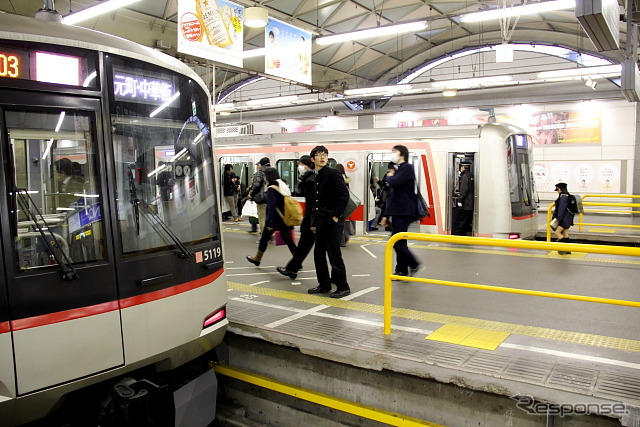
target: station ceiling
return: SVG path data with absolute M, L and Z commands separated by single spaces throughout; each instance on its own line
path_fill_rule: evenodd
M 507 32 L 512 32 L 510 42 L 545 44 L 566 47 L 582 52 L 597 52 L 570 9 L 511 19 L 507 28 L 496 20 L 477 23 L 462 23 L 459 15 L 506 5 L 504 1 L 416 0 L 263 0 L 255 1 L 235 0 L 243 6 L 261 6 L 267 8 L 271 16 L 307 30 L 316 35 L 326 35 L 421 19 L 429 20 L 426 31 L 326 46 L 313 45 L 313 90 L 326 90 L 333 81 L 346 82 L 350 88 L 377 86 L 396 83 L 400 76 L 428 61 L 451 54 L 466 48 L 498 44 L 502 42 Z M 173 46 L 166 52 L 181 57 L 175 50 L 177 43 L 176 26 L 178 11 L 178 0 L 142 0 L 133 5 L 85 22 L 80 25 L 112 34 L 154 47 L 159 39 L 168 42 Z M 208 64 L 211 75 L 207 80 L 212 81 L 215 73 L 216 92 L 248 78 L 251 73 L 220 64 Z M 44 5 L 42 0 L 0 0 L 0 11 L 31 16 Z M 54 7 L 62 15 L 99 3 L 99 0 L 57 0 Z M 245 49 L 263 46 L 263 30 L 245 31 Z M 623 60 L 623 50 L 607 52 L 599 55 L 619 61 Z M 621 41 L 624 48 L 626 35 L 625 24 L 621 22 Z M 184 57 L 186 62 L 198 63 L 207 67 L 206 61 Z M 507 8 L 513 4 L 507 0 Z

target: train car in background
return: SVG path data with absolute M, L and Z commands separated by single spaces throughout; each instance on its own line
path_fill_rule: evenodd
M 359 231 L 367 232 L 375 215 L 374 193 L 376 179 L 381 179 L 386 171 L 393 145 L 406 145 L 410 152 L 410 161 L 415 167 L 419 189 L 429 204 L 431 215 L 409 230 L 439 234 L 451 234 L 456 228 L 458 209 L 458 175 L 460 163 L 468 165 L 475 178 L 475 199 L 471 235 L 476 236 L 517 239 L 532 239 L 537 231 L 538 199 L 532 175 L 531 137 L 519 128 L 505 124 L 490 123 L 482 126 L 451 126 L 432 128 L 367 129 L 323 132 L 279 134 L 216 138 L 218 162 L 233 164 L 237 175 L 245 179 L 245 184 L 249 184 L 257 159 L 268 155 L 283 179 L 294 190 L 297 179 L 296 159 L 309 152 L 316 145 L 325 145 L 330 151 L 330 166 L 341 162 L 351 180 L 350 188 L 363 202 L 350 218 L 360 222 Z
M 128 41 L 86 29 L 8 14 L 0 14 L 0 159 L 4 167 L 0 179 L 5 194 L 0 199 L 0 241 L 3 261 L 0 267 L 0 425 L 12 426 L 45 416 L 68 395 L 87 386 L 108 380 L 112 381 L 139 368 L 150 367 L 158 371 L 170 371 L 208 352 L 221 342 L 228 323 L 225 310 L 227 300 L 223 264 L 208 91 L 196 73 L 176 59 Z

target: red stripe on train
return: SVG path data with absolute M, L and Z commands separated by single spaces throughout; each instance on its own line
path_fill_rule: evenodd
M 529 215 L 517 217 L 512 217 L 512 219 L 517 220 L 523 220 L 533 218 L 537 216 L 538 214 L 536 213 L 534 213 Z
M 221 269 L 213 274 L 196 280 L 172 287 L 120 300 L 120 308 L 127 308 L 172 296 L 182 293 L 204 286 L 217 279 L 222 275 L 224 269 Z
M 0 334 L 10 332 L 10 323 L 8 322 L 0 322 Z
M 17 320 L 10 322 L 0 322 L 0 333 L 6 333 L 13 329 L 14 331 L 32 328 L 81 318 L 105 313 L 116 310 L 119 308 L 127 308 L 158 300 L 183 293 L 204 286 L 217 279 L 222 275 L 223 271 L 221 268 L 219 271 L 203 278 L 157 291 L 133 297 L 123 299 L 119 301 L 114 301 L 85 307 Z

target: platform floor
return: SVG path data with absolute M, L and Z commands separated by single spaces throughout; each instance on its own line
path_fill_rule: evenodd
M 640 309 L 627 307 L 517 295 L 408 282 L 393 282 L 393 304 L 395 309 L 391 336 L 383 333 L 383 262 L 386 234 L 354 236 L 343 250 L 352 294 L 342 300 L 308 294 L 307 289 L 317 285 L 312 256 L 308 257 L 297 279 L 293 281 L 277 273 L 274 267 L 286 264 L 290 256 L 286 247 L 270 245 L 259 268 L 245 261 L 245 256 L 255 254 L 258 236 L 247 233 L 249 224 L 224 222 L 225 264 L 229 294 L 228 315 L 232 332 L 298 348 L 304 353 L 375 370 L 386 369 L 509 396 L 530 395 L 539 400 L 557 403 L 624 403 L 630 412 L 625 418 L 640 421 Z M 563 256 L 558 253 L 416 242 L 409 244 L 424 264 L 419 277 L 636 301 L 640 301 L 640 259 L 579 253 Z

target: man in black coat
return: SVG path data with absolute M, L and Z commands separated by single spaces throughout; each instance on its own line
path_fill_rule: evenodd
M 471 231 L 471 225 L 473 217 L 474 203 L 474 179 L 468 164 L 460 164 L 459 193 L 458 203 L 460 204 L 459 209 L 457 229 L 454 234 L 459 235 L 466 236 L 468 231 Z
M 327 166 L 328 160 L 328 150 L 323 146 L 317 146 L 311 151 L 310 155 L 317 171 L 316 180 L 316 199 L 311 221 L 311 228 L 316 234 L 314 256 L 318 285 L 308 290 L 310 294 L 331 292 L 331 282 L 336 284 L 337 290 L 331 294 L 331 298 L 341 298 L 350 294 L 350 288 L 347 281 L 346 268 L 341 254 L 340 241 L 344 228 L 344 212 L 349 199 L 349 192 L 341 173 L 336 169 Z M 332 269 L 330 275 L 327 263 L 327 255 Z

